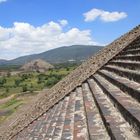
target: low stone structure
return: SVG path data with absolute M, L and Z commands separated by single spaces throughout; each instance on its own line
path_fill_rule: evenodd
M 140 91 L 139 93 L 140 83 L 139 67 L 140 57 L 139 55 L 140 51 L 140 26 L 137 26 L 136 28 L 116 40 L 80 66 L 46 93 L 46 95 L 41 97 L 28 108 L 26 112 L 19 112 L 14 116 L 7 120 L 0 129 L 0 135 L 2 140 L 16 139 L 20 140 L 37 139 L 84 139 L 128 139 L 139 139 L 140 129 Z M 46 131 L 43 130 L 44 126 Z

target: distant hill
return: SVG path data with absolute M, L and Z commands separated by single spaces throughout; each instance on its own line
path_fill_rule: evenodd
M 26 72 L 28 71 L 29 73 L 29 71 L 44 72 L 50 69 L 54 68 L 54 66 L 45 61 L 41 59 L 36 59 L 38 60 L 32 60 L 32 61 L 25 64 L 19 69 Z
M 8 60 L 1 59 L 0 60 L 0 64 L 2 65 L 8 62 L 6 61 Z
M 54 63 L 62 63 L 70 61 L 81 61 L 86 59 L 96 53 L 104 47 L 99 46 L 83 45 L 73 45 L 71 46 L 66 46 L 50 50 L 39 54 L 35 54 L 26 56 L 24 56 L 8 61 L 7 61 L 4 63 L 3 64 L 0 62 L 0 65 L 4 65 L 2 64 L 8 65 L 22 65 L 33 60 L 38 59 L 42 59 L 48 62 L 53 64 Z

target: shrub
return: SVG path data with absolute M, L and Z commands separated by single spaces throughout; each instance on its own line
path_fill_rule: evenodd
M 5 78 L 1 78 L 3 79 L 0 79 L 0 86 L 2 86 L 6 83 L 6 79 Z
M 27 85 L 23 85 L 22 87 L 22 91 L 25 92 L 29 91 L 28 90 Z
M 19 85 L 21 81 L 22 80 L 18 79 L 16 80 L 15 81 L 15 86 L 19 86 Z
M 6 87 L 6 93 L 9 93 L 9 87 Z
M 48 79 L 46 83 L 46 86 L 50 87 L 56 84 L 59 80 L 57 77 L 52 77 Z
M 21 77 L 22 81 L 26 80 L 27 78 L 28 80 L 28 75 L 27 74 L 23 74 Z

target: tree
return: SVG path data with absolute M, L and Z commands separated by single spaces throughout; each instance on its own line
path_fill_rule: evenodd
M 48 76 L 44 74 L 39 74 L 38 77 L 38 84 L 44 83 L 46 79 L 47 81 L 48 77 Z
M 6 93 L 9 93 L 9 87 L 6 87 Z
M 22 91 L 25 92 L 29 91 L 28 90 L 27 85 L 23 85 L 22 87 Z
M 3 79 L 0 79 L 0 86 L 2 86 L 6 83 L 6 79 L 5 78 L 1 78 Z
M 34 92 L 34 88 L 32 83 L 31 83 L 29 91 L 32 93 Z
M 67 66 L 66 71 L 69 71 L 71 69 L 68 67 Z
M 27 74 L 23 74 L 21 77 L 22 82 L 23 81 L 27 79 L 28 79 L 28 75 Z
M 15 85 L 18 87 L 21 81 L 20 79 L 16 79 L 15 81 Z
M 56 78 L 58 77 L 52 77 L 48 79 L 46 85 L 46 86 L 50 87 L 56 84 L 56 83 L 60 80 Z

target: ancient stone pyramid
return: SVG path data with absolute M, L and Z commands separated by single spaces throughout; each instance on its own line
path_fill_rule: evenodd
M 54 68 L 54 66 L 45 61 L 41 59 L 35 59 L 37 60 L 33 60 L 27 63 L 20 68 L 20 70 L 22 70 L 26 72 L 27 71 L 28 72 L 29 71 L 44 72 L 50 69 Z
M 108 139 L 117 140 L 121 140 L 126 139 L 131 140 L 140 139 L 140 72 L 139 74 L 140 66 L 140 26 L 137 26 L 136 28 L 124 35 L 119 38 L 102 50 L 97 54 L 84 63 L 64 79 L 47 92 L 45 96 L 40 97 L 37 102 L 36 102 L 24 112 L 20 113 L 9 120 L 5 124 L 0 130 L 2 140 L 7 140 L 11 139 L 16 140 L 64 140 L 70 139 L 77 140 L 110 140 Z

